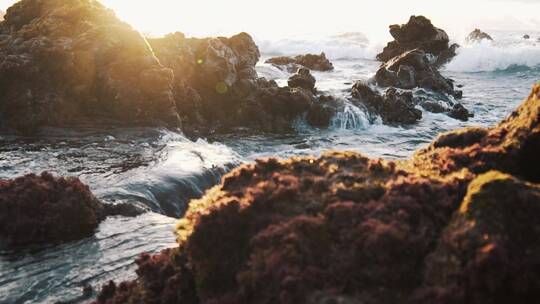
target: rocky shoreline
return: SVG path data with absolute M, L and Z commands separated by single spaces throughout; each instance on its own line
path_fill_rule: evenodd
M 523 302 L 538 295 L 540 276 L 538 270 L 540 253 L 537 215 L 540 207 L 539 169 L 534 160 L 540 151 L 540 85 L 536 85 L 527 100 L 505 120 L 493 128 L 470 128 L 441 135 L 428 147 L 419 151 L 409 160 L 397 162 L 368 158 L 356 153 L 332 152 L 319 157 L 298 157 L 287 160 L 268 159 L 240 167 L 224 177 L 221 184 L 209 191 L 203 199 L 191 202 L 187 215 L 178 224 L 176 232 L 179 246 L 153 256 L 143 255 L 138 261 L 138 280 L 119 284 L 111 283 L 103 289 L 96 303 L 325 303 L 329 300 L 340 303 L 481 303 Z

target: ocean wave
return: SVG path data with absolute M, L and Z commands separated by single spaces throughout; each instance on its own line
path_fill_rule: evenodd
M 458 54 L 446 67 L 446 71 L 461 72 L 480 72 L 503 71 L 511 69 L 514 70 L 518 67 L 533 68 L 540 66 L 540 44 L 522 43 L 503 45 L 485 41 L 481 43 L 462 47 L 458 49 Z
M 350 32 L 338 35 L 330 36 L 321 39 L 316 37 L 309 37 L 309 36 L 276 40 L 259 40 L 257 42 L 263 54 L 273 56 L 281 55 L 290 56 L 308 53 L 314 53 L 318 54 L 324 52 L 331 59 L 374 59 L 380 46 L 374 46 L 363 33 L 355 32 Z

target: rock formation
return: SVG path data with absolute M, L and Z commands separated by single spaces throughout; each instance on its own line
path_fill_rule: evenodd
M 433 91 L 447 94 L 459 98 L 462 96 L 462 92 L 455 90 L 452 81 L 443 77 L 437 69 L 431 63 L 426 53 L 417 49 L 405 53 L 399 56 L 394 58 L 383 65 L 376 73 L 375 80 L 378 85 L 385 87 L 393 86 L 398 88 L 407 89 L 411 89 L 417 87 L 428 89 Z
M 8 9 L 4 23 L 0 23 L 0 88 L 4 95 L 0 102 L 0 125 L 28 131 L 44 125 L 69 126 L 84 122 L 96 123 L 105 122 L 152 125 L 163 124 L 176 128 L 182 123 L 186 133 L 226 132 L 235 127 L 245 127 L 273 131 L 291 128 L 293 121 L 307 112 L 318 99 L 312 92 L 301 88 L 279 88 L 276 83 L 258 77 L 255 66 L 260 56 L 258 48 L 248 34 L 242 33 L 229 38 L 186 38 L 183 34 L 175 33 L 162 38 L 146 40 L 128 25 L 118 20 L 114 14 L 95 0 L 77 0 L 68 2 L 59 0 L 23 0 Z M 315 66 L 322 64 L 320 57 L 304 56 L 302 63 Z
M 265 61 L 265 62 L 273 65 L 279 68 L 283 68 L 292 73 L 296 72 L 298 68 L 303 67 L 316 71 L 332 71 L 334 68 L 333 64 L 328 60 L 324 52 L 319 55 L 313 54 L 299 55 L 294 57 L 290 57 L 284 56 L 271 58 Z
M 103 204 L 94 197 L 87 186 L 82 183 L 76 178 L 67 178 L 55 177 L 48 173 L 43 173 L 39 176 L 31 174 L 12 180 L 0 180 L 0 245 L 13 247 L 45 243 L 65 242 L 84 238 L 92 235 L 100 222 L 108 216 L 120 215 L 133 216 L 140 215 L 143 211 L 132 205 L 109 205 Z
M 531 38 L 530 35 L 526 34 L 523 36 L 523 39 L 527 40 Z
M 444 54 L 448 57 L 449 43 L 449 38 L 444 30 L 434 27 L 430 20 L 423 16 L 411 16 L 411 17 L 407 24 L 390 26 L 390 33 L 395 40 L 391 42 L 384 48 L 383 52 L 377 55 L 377 59 L 380 61 L 385 62 L 410 50 L 419 49 L 434 56 L 438 56 Z
M 229 174 L 201 200 L 192 201 L 186 216 L 177 226 L 178 247 L 154 256 L 143 255 L 139 260 L 138 280 L 117 285 L 111 282 L 101 293 L 97 303 L 144 302 L 149 303 L 317 303 L 322 298 L 338 299 L 348 303 L 525 303 L 537 297 L 540 284 L 540 228 L 537 216 L 540 208 L 540 164 L 536 161 L 540 152 L 540 84 L 519 109 L 494 128 L 471 128 L 443 134 L 428 147 L 417 152 L 410 160 L 397 162 L 368 158 L 356 153 L 327 153 L 320 157 L 298 157 L 287 160 L 268 159 L 240 167 Z
M 311 91 L 316 92 L 315 87 L 316 81 L 315 77 L 311 75 L 310 70 L 305 68 L 299 68 L 296 74 L 292 75 L 288 80 L 288 86 L 292 88 L 302 88 Z
M 71 125 L 86 120 L 113 120 L 131 124 L 155 124 L 159 121 L 173 127 L 180 126 L 171 86 L 173 76 L 172 71 L 161 65 L 142 36 L 128 25 L 118 20 L 112 11 L 108 10 L 97 1 L 89 0 L 64 1 L 60 0 L 21 0 L 7 10 L 4 21 L 0 25 L 0 88 L 2 95 L 0 102 L 0 124 L 27 130 L 43 125 Z
M 479 29 L 476 29 L 470 33 L 466 38 L 465 41 L 469 44 L 478 43 L 484 40 L 491 41 L 493 41 L 493 38 L 488 34 L 484 32 Z
M 383 96 L 362 81 L 358 81 L 354 85 L 351 92 L 353 99 L 351 101 L 357 105 L 366 107 L 368 111 L 369 111 L 380 116 L 385 124 L 414 124 L 422 118 L 422 112 L 415 108 L 412 92 L 399 91 L 394 88 L 389 88 Z

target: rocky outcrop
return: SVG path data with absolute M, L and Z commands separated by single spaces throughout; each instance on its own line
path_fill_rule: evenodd
M 0 124 L 28 131 L 42 125 L 72 125 L 86 120 L 101 121 L 111 120 L 131 124 L 166 124 L 172 127 L 180 126 L 171 86 L 174 75 L 171 70 L 162 66 L 143 37 L 128 25 L 118 20 L 112 12 L 94 0 L 63 1 L 59 0 L 21 0 L 7 10 L 4 21 L 0 25 L 0 88 L 2 95 L 0 102 Z
M 260 56 L 258 48 L 251 37 L 244 32 L 229 38 L 224 37 L 199 39 L 184 37 L 180 32 L 162 38 L 150 39 L 149 42 L 161 63 L 174 71 L 175 79 L 175 94 L 178 108 L 183 110 L 181 114 L 185 129 L 188 133 L 199 132 L 207 133 L 217 131 L 226 132 L 236 127 L 246 127 L 269 131 L 280 131 L 292 127 L 292 122 L 311 109 L 319 101 L 314 91 L 315 80 L 312 75 L 303 70 L 298 75 L 291 77 L 291 86 L 281 88 L 274 82 L 258 77 L 255 66 Z M 210 128 L 205 131 L 203 127 Z
M 290 57 L 284 56 L 271 58 L 265 61 L 265 63 L 271 64 L 281 69 L 284 69 L 292 73 L 296 72 L 300 67 L 304 67 L 316 71 L 332 71 L 334 68 L 333 64 L 329 61 L 324 52 L 319 55 L 313 54 L 299 55 L 294 57 Z
M 461 98 L 462 92 L 455 89 L 452 81 L 443 77 L 433 64 L 430 61 L 427 54 L 423 50 L 415 49 L 394 58 L 381 66 L 375 76 L 375 80 L 378 85 L 385 87 L 391 86 L 403 89 L 411 89 L 417 87 L 423 88 L 453 96 L 457 98 Z
M 103 204 L 94 197 L 87 186 L 75 178 L 67 178 L 55 177 L 48 173 L 43 173 L 39 176 L 31 174 L 12 180 L 0 180 L 0 244 L 11 247 L 15 247 L 45 243 L 65 242 L 84 238 L 92 235 L 100 222 L 108 216 L 122 215 L 131 216 L 138 216 L 144 211 L 133 205 L 111 205 Z
M 186 216 L 177 226 L 178 247 L 152 257 L 144 256 L 139 260 L 138 280 L 118 285 L 111 283 L 100 296 L 98 303 L 142 302 L 195 303 L 311 303 L 322 297 L 357 303 L 525 303 L 538 295 L 540 256 L 537 214 L 540 209 L 540 172 L 537 159 L 540 154 L 540 84 L 520 108 L 497 126 L 488 129 L 470 128 L 441 135 L 431 146 L 416 153 L 410 160 L 397 162 L 368 158 L 356 153 L 327 153 L 319 157 L 298 157 L 287 160 L 268 159 L 240 167 L 229 174 L 201 200 L 192 201 Z
M 434 56 L 438 56 L 444 53 L 447 56 L 452 53 L 448 53 L 449 47 L 449 38 L 445 31 L 434 26 L 433 25 L 430 20 L 423 16 L 411 16 L 410 20 L 406 24 L 400 25 L 390 25 L 390 33 L 395 40 L 391 42 L 384 48 L 383 52 L 377 55 L 377 59 L 380 61 L 385 62 L 410 50 L 419 49 Z
M 526 40 L 529 40 L 531 38 L 530 35 L 526 34 L 522 37 L 522 38 Z
M 97 124 L 105 122 L 128 124 L 183 126 L 184 132 L 191 135 L 226 132 L 238 126 L 269 131 L 280 131 L 292 128 L 292 122 L 308 111 L 317 98 L 309 89 L 280 87 L 275 83 L 258 77 L 255 66 L 260 56 L 258 47 L 246 32 L 227 38 L 187 38 L 179 32 L 162 38 L 147 40 L 95 0 L 62 1 L 58 0 L 22 0 L 8 10 L 5 21 L 0 24 L 0 88 L 4 95 L 0 102 L 0 127 L 10 127 L 25 131 L 31 131 L 43 125 L 68 126 L 84 123 Z M 321 59 L 314 59 L 305 55 L 301 61 L 310 67 L 322 64 Z
M 292 88 L 301 88 L 314 92 L 316 92 L 315 87 L 316 81 L 315 77 L 311 74 L 309 69 L 303 68 L 299 68 L 301 69 L 298 69 L 297 73 L 291 76 L 288 80 L 288 86 Z
M 362 81 L 357 81 L 353 87 L 351 93 L 353 103 L 367 108 L 372 113 L 380 116 L 385 124 L 414 124 L 422 118 L 422 112 L 415 108 L 412 92 L 399 91 L 394 88 L 389 88 L 383 96 Z
M 476 29 L 470 33 L 466 38 L 465 41 L 469 44 L 478 43 L 484 40 L 491 41 L 493 41 L 493 38 L 488 34 L 484 32 L 479 29 Z

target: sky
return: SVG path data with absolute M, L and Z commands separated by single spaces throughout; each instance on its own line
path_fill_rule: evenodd
M 515 30 L 524 31 L 540 29 L 540 18 L 537 13 L 540 9 L 540 0 L 382 0 L 370 1 L 348 0 L 319 1 L 313 0 L 166 0 L 100 0 L 107 6 L 115 10 L 119 17 L 144 33 L 156 36 L 176 31 L 180 31 L 193 36 L 227 35 L 245 31 L 260 37 L 286 37 L 305 34 L 320 35 L 348 32 L 362 32 L 371 37 L 378 36 L 384 39 L 388 38 L 388 24 L 405 23 L 411 14 L 424 15 L 430 18 L 436 26 L 440 27 L 455 35 L 464 35 L 475 28 L 486 30 Z M 0 9 L 5 10 L 15 0 L 0 0 Z

